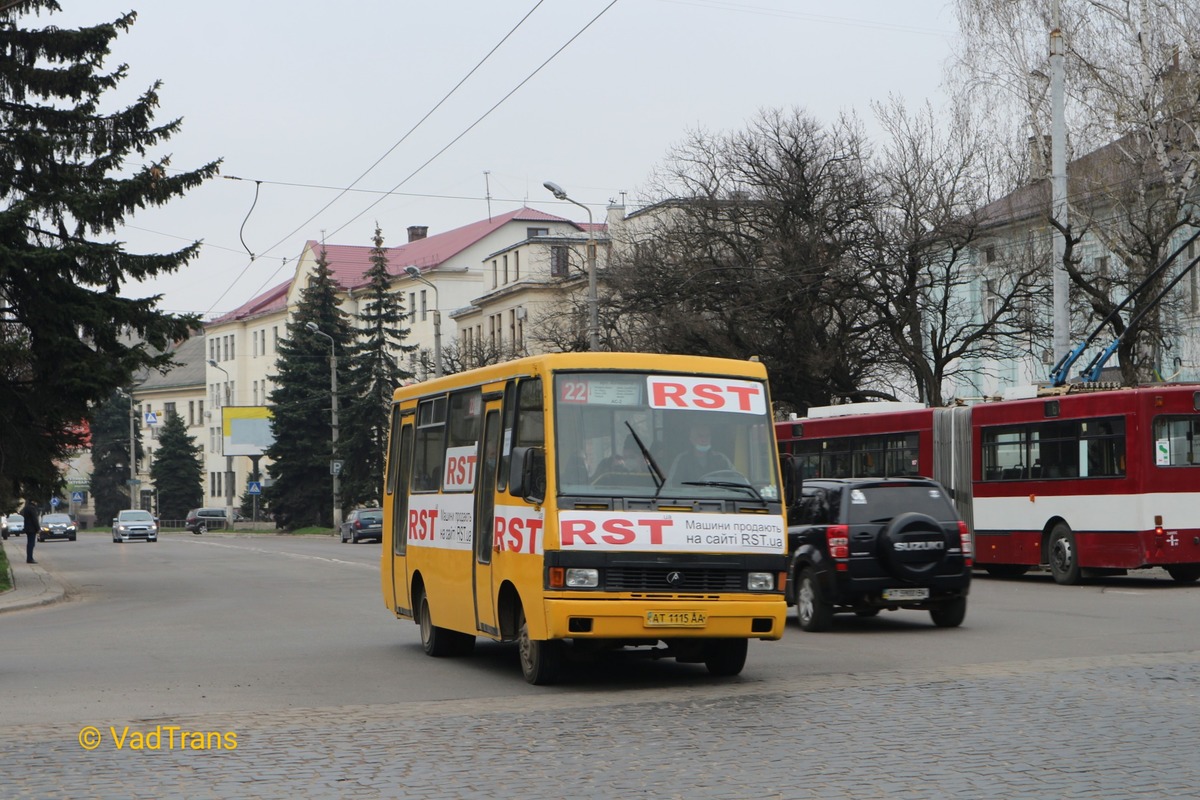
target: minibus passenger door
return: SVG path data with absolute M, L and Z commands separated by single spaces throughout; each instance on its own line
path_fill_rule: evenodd
M 474 530 L 475 551 L 473 587 L 477 629 L 498 636 L 500 631 L 497 624 L 492 571 L 493 544 L 495 533 L 495 501 L 502 428 L 499 409 L 493 409 L 486 412 L 475 497 Z

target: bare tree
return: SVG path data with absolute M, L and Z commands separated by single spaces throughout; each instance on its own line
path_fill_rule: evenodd
M 910 392 L 931 405 L 943 405 L 943 391 L 948 380 L 992 362 L 1028 355 L 1033 344 L 1048 335 L 1043 317 L 1032 312 L 1037 302 L 1045 303 L 1044 288 L 1049 263 L 1037 254 L 1011 250 L 1005 254 L 1003 270 L 976 264 L 975 252 L 985 234 L 979 210 L 986 207 L 1002 169 L 985 138 L 963 114 L 953 114 L 948 122 L 937 119 L 929 106 L 911 115 L 900 100 L 874 106 L 886 135 L 876 165 L 882 200 L 874 217 L 874 237 L 861 256 L 871 278 L 860 286 L 861 296 L 894 348 L 897 370 L 910 376 Z
M 1118 349 L 1123 380 L 1132 384 L 1151 375 L 1166 349 L 1182 334 L 1176 296 L 1159 305 L 1155 301 L 1181 264 L 1156 275 L 1154 271 L 1200 223 L 1195 205 L 1200 146 L 1196 107 L 1200 94 L 1200 6 L 1190 0 L 1061 0 L 1061 15 L 1066 51 L 1069 143 L 1078 155 L 1069 171 L 1069 225 L 1049 220 L 1072 244 L 1063 260 L 1074 288 L 1072 326 L 1077 338 L 1108 318 Z M 1014 111 L 1027 122 L 1030 139 L 1040 150 L 1049 125 L 1047 36 L 1050 10 L 1042 0 L 959 0 L 957 7 L 965 45 L 951 76 L 960 90 L 970 94 L 982 118 L 1004 119 L 1003 109 Z M 1044 170 L 1034 170 L 1033 179 L 1044 178 Z M 1128 300 L 1123 318 L 1117 307 Z M 1049 219 L 1048 192 L 1044 214 Z
M 745 358 L 757 355 L 769 367 L 774 398 L 798 410 L 840 398 L 892 397 L 892 393 L 865 387 L 881 385 L 888 371 L 888 352 L 855 288 L 865 278 L 855 256 L 869 236 L 876 197 L 868 174 L 864 135 L 854 120 L 844 119 L 826 128 L 802 111 L 764 111 L 742 131 L 717 136 L 698 130 L 669 154 L 667 162 L 652 179 L 651 193 L 664 200 L 632 216 L 615 243 L 604 306 L 610 319 L 609 337 L 632 349 Z

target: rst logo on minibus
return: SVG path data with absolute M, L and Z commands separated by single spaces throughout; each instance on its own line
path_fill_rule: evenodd
M 761 414 L 766 412 L 765 390 L 763 384 L 751 381 L 714 378 L 701 378 L 678 376 L 649 376 L 647 380 L 650 407 L 658 409 L 676 409 Z

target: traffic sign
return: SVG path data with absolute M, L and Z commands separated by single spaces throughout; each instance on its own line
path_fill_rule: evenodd
M 254 495 L 260 495 L 262 491 L 261 483 L 256 481 L 249 481 L 247 489 L 247 494 Z
M 71 501 L 75 503 L 82 503 L 84 498 L 83 497 L 83 493 L 76 491 L 71 495 Z
M 330 475 L 339 476 L 342 470 L 344 461 L 342 460 L 338 459 L 330 461 Z
M 60 502 L 59 498 L 55 496 L 50 499 L 50 504 L 52 508 L 56 508 L 59 506 Z
M 158 425 L 158 418 L 156 412 L 150 411 L 145 413 L 144 417 L 146 425 Z

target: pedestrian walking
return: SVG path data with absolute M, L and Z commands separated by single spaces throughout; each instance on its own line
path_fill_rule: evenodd
M 40 518 L 39 509 L 35 501 L 28 498 L 21 513 L 24 520 L 24 529 L 27 539 L 26 549 L 27 553 L 26 563 L 33 564 L 37 563 L 33 558 L 36 536 L 40 528 Z

